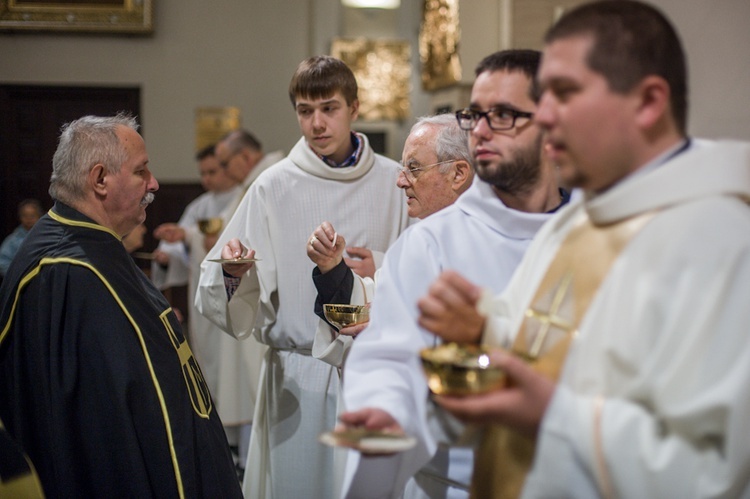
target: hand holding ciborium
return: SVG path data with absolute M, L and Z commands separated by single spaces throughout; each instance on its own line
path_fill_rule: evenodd
M 420 351 L 421 364 L 425 373 L 429 390 L 438 395 L 457 395 L 461 396 L 482 393 L 501 388 L 505 385 L 506 377 L 502 369 L 490 363 L 490 349 L 479 345 L 449 343 L 445 343 L 432 348 L 427 348 Z
M 327 321 L 339 331 L 345 328 L 365 323 L 369 321 L 369 304 L 365 305 L 337 304 L 324 304 L 324 315 Z

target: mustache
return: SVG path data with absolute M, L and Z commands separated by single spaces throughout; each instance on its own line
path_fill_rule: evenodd
M 142 199 L 140 203 L 141 206 L 143 207 L 147 206 L 152 203 L 155 197 L 154 193 L 150 192 L 148 192 Z

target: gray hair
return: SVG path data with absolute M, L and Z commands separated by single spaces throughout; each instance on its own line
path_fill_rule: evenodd
M 456 117 L 451 114 L 441 114 L 437 115 L 420 117 L 412 128 L 410 133 L 423 126 L 428 126 L 440 128 L 435 137 L 435 154 L 439 162 L 451 160 L 465 160 L 470 166 L 472 163 L 472 159 L 468 144 L 468 133 L 459 127 Z M 446 173 L 450 168 L 451 164 L 446 164 L 439 167 L 440 173 Z
M 53 170 L 50 180 L 49 194 L 55 199 L 70 204 L 84 197 L 86 178 L 93 166 L 100 163 L 104 165 L 108 172 L 117 173 L 127 158 L 127 153 L 116 133 L 119 127 L 126 127 L 138 131 L 138 124 L 135 118 L 125 113 L 119 113 L 113 117 L 85 116 L 62 126 L 57 149 L 53 157 Z

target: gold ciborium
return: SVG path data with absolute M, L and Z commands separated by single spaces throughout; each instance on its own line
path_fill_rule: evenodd
M 370 321 L 369 320 L 369 305 L 331 304 L 324 304 L 324 313 L 326 320 L 338 329 Z
M 200 219 L 198 221 L 198 227 L 201 232 L 205 235 L 216 235 L 221 231 L 223 226 L 223 222 L 221 218 L 215 217 L 216 218 Z
M 427 377 L 428 386 L 433 393 L 440 395 L 465 395 L 482 393 L 503 387 L 505 383 L 505 373 L 500 369 L 490 365 L 488 348 L 476 345 L 466 345 L 454 343 L 447 343 L 436 347 L 420 350 L 420 356 L 423 369 Z

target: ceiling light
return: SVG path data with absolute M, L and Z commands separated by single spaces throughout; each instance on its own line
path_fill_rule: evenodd
M 367 8 L 390 9 L 396 9 L 400 7 L 400 0 L 342 0 L 342 4 L 347 7 L 358 8 Z

